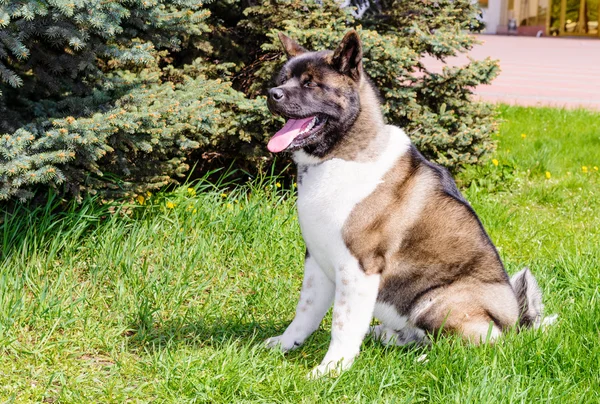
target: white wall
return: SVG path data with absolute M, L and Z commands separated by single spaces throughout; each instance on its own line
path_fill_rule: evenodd
M 497 28 L 500 23 L 502 0 L 489 0 L 487 8 L 482 8 L 483 14 L 483 20 L 486 25 L 485 34 L 496 34 Z

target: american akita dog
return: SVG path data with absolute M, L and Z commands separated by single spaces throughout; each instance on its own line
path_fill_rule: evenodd
M 306 247 L 304 280 L 295 318 L 282 335 L 268 339 L 266 344 L 287 351 L 299 347 L 317 328 L 333 301 L 332 339 L 325 358 L 310 374 L 314 376 L 348 368 L 358 354 L 363 340 L 368 331 L 385 343 L 405 344 L 428 342 L 428 336 L 439 331 L 455 333 L 474 343 L 492 341 L 511 326 L 539 327 L 542 317 L 541 291 L 528 268 L 509 278 L 495 248 L 474 211 L 461 194 L 447 170 L 426 160 L 411 143 L 408 137 L 400 128 L 385 124 L 375 89 L 363 71 L 361 43 L 356 31 L 349 31 L 335 51 L 309 52 L 283 34 L 279 36 L 289 59 L 277 77 L 277 87 L 269 89 L 268 105 L 271 111 L 287 119 L 286 125 L 269 140 L 268 149 L 273 152 L 291 151 L 298 170 L 298 217 Z M 369 328 L 373 316 L 382 324 Z

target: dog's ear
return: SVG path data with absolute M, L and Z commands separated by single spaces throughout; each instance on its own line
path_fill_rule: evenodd
M 288 58 L 292 58 L 308 51 L 305 49 L 292 39 L 287 36 L 281 32 L 278 32 L 278 36 L 283 46 L 285 52 Z
M 334 52 L 332 59 L 333 67 L 341 73 L 349 76 L 358 81 L 360 77 L 362 66 L 362 47 L 359 36 L 355 30 L 350 30 L 344 37 L 341 43 Z

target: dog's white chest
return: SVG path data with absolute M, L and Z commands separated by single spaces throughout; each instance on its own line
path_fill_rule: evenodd
M 343 160 L 335 159 L 323 163 L 317 166 L 310 167 L 304 175 L 299 190 L 299 194 L 297 203 L 299 220 L 303 236 L 309 251 L 315 258 L 323 270 L 331 275 L 337 263 L 342 260 L 346 248 L 342 236 L 343 226 L 355 205 L 371 193 L 382 179 L 367 174 L 366 170 L 360 170 L 357 163 L 348 162 Z
M 390 135 L 384 149 L 375 161 L 361 162 L 333 159 L 316 164 L 307 164 L 300 183 L 297 204 L 299 221 L 304 239 L 310 253 L 330 278 L 334 280 L 334 270 L 348 259 L 349 253 L 344 241 L 342 232 L 345 224 L 354 207 L 373 192 L 382 181 L 384 176 L 393 166 L 400 156 L 408 150 L 410 141 L 403 131 L 395 127 L 388 126 Z M 299 164 L 303 165 L 302 158 L 307 155 L 303 154 L 293 156 Z

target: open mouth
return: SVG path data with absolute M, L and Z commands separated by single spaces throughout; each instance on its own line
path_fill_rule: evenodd
M 271 152 L 275 153 L 280 152 L 288 148 L 293 144 L 297 146 L 302 141 L 317 133 L 323 126 L 328 119 L 324 116 L 317 115 L 304 118 L 296 119 L 290 117 L 282 129 L 277 132 L 270 140 L 267 147 Z

